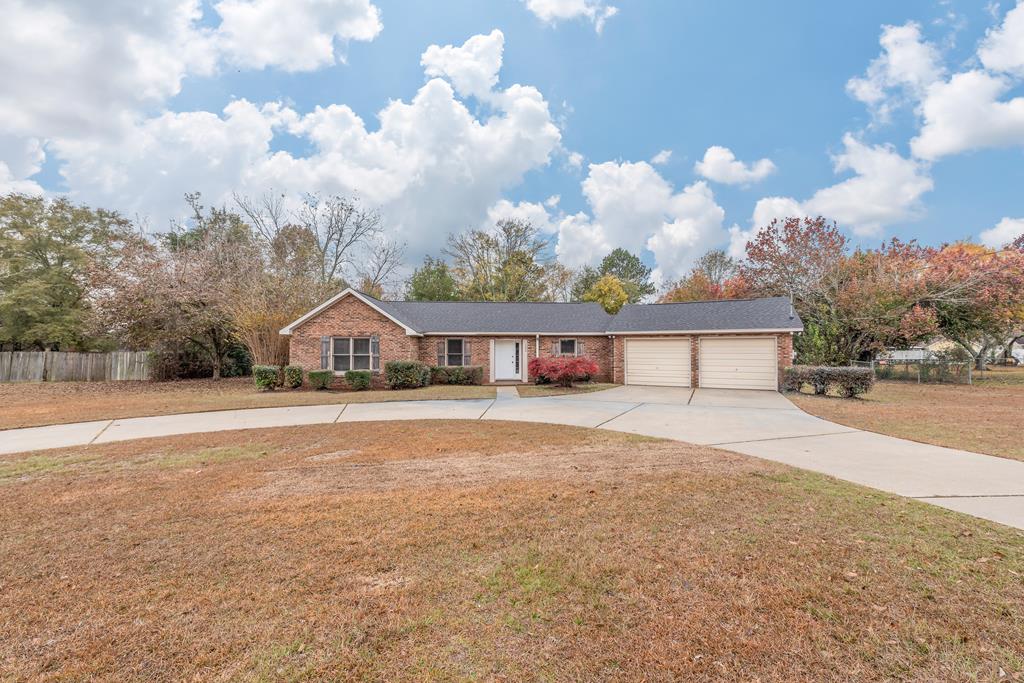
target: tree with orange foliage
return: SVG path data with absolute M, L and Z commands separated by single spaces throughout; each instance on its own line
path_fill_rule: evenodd
M 1013 248 L 996 251 L 973 243 L 955 243 L 932 251 L 921 281 L 928 290 L 921 303 L 934 311 L 937 329 L 948 338 L 963 347 L 974 359 L 976 368 L 983 371 L 989 351 L 1005 344 L 1007 339 L 1017 336 L 1024 325 L 1024 250 Z
M 743 298 L 750 295 L 750 289 L 746 282 L 739 274 L 739 263 L 721 250 L 713 250 L 702 256 L 696 263 L 687 276 L 670 285 L 658 301 L 662 303 Z

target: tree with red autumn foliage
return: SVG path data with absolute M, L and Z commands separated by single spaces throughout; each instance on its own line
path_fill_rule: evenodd
M 843 364 L 893 346 L 906 346 L 940 332 L 965 347 L 976 359 L 1021 325 L 1021 298 L 1024 294 L 1020 263 L 1024 251 L 1008 249 L 997 253 L 976 245 L 954 245 L 936 249 L 894 239 L 876 249 L 859 249 L 850 254 L 847 241 L 836 225 L 819 218 L 790 218 L 763 228 L 747 246 L 747 258 L 739 271 L 749 287 L 760 296 L 790 296 L 805 325 L 805 333 L 795 339 L 796 348 L 804 363 Z

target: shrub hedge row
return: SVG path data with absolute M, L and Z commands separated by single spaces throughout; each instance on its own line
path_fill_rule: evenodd
M 482 366 L 432 366 L 430 370 L 432 384 L 467 385 L 478 385 L 482 384 L 483 378 L 483 370 Z
M 844 397 L 853 397 L 866 392 L 872 388 L 875 378 L 873 371 L 869 368 L 846 367 L 810 366 L 799 365 L 784 369 L 784 390 L 798 392 L 806 385 L 810 386 L 815 394 L 822 395 L 832 392 Z
M 256 388 L 260 391 L 271 391 L 280 386 L 282 381 L 281 374 L 281 368 L 277 366 L 257 365 L 252 368 L 253 377 Z
M 283 372 L 283 383 L 285 387 L 294 389 L 301 387 L 303 382 L 303 369 L 299 366 L 289 365 L 284 367 Z
M 372 381 L 372 372 L 365 370 L 350 370 L 345 373 L 345 380 L 351 390 L 358 391 L 362 391 L 370 388 Z
M 310 386 L 315 390 L 325 390 L 329 388 L 333 381 L 334 375 L 331 370 L 312 370 L 307 373 L 307 378 Z
M 391 389 L 402 389 L 422 387 L 428 385 L 431 379 L 430 367 L 423 363 L 412 361 L 390 361 L 385 364 L 384 372 L 386 385 Z

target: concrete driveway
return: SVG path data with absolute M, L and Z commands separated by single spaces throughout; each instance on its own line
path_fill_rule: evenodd
M 504 388 L 495 400 L 414 401 L 238 410 L 115 420 L 0 431 L 0 454 L 41 449 L 200 432 L 354 421 L 428 419 L 474 419 L 528 421 L 601 428 L 714 446 L 811 470 L 1024 529 L 1024 462 L 931 446 L 849 428 L 808 415 L 776 392 L 624 386 L 592 393 L 519 400 L 515 392 Z

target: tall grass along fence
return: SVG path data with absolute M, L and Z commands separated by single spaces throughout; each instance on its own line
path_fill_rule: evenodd
M 972 364 L 968 362 L 958 362 L 928 359 L 880 359 L 871 361 L 852 361 L 851 365 L 857 367 L 870 367 L 878 380 L 886 380 L 922 383 L 973 384 Z
M 149 380 L 151 373 L 150 352 L 121 351 L 105 353 L 51 352 L 16 352 L 0 352 L 0 382 L 21 382 L 104 381 Z

